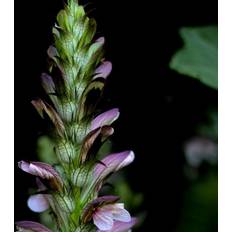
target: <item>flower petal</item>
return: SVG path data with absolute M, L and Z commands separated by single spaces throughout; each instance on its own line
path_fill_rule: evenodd
M 131 217 L 128 211 L 124 209 L 124 204 L 120 203 L 114 203 L 116 204 L 106 205 L 101 208 L 112 212 L 113 216 L 113 219 L 117 221 L 128 222 L 129 222 L 131 221 Z
M 91 128 L 90 129 L 91 131 L 99 127 L 106 126 L 106 125 L 110 125 L 118 118 L 120 113 L 119 114 L 119 110 L 118 108 L 114 108 L 112 109 L 107 111 L 99 115 L 94 119 L 93 120 L 91 124 Z
M 48 50 L 47 51 L 48 56 L 52 59 L 56 56 L 58 56 L 58 52 L 56 48 L 53 46 L 49 46 Z
M 104 37 L 100 37 L 94 41 L 96 42 L 94 43 L 98 43 L 103 45 L 105 42 L 105 38 Z
M 110 230 L 113 226 L 113 217 L 111 212 L 100 208 L 98 209 L 97 209 L 95 213 L 93 215 L 93 219 L 94 223 L 97 227 L 99 229 L 105 231 Z
M 38 212 L 39 213 L 44 211 L 48 209 L 49 208 L 49 204 L 46 198 L 46 195 L 44 194 L 37 194 L 30 196 L 27 202 L 28 207 L 34 212 Z
M 46 179 L 50 181 L 51 187 L 53 187 L 58 190 L 61 190 L 63 185 L 63 183 L 59 175 L 54 168 L 50 165 L 45 163 L 39 162 L 31 162 L 19 161 L 18 164 L 19 168 L 26 172 L 39 177 L 43 179 Z
M 53 232 L 41 224 L 36 222 L 28 221 L 20 221 L 15 223 L 18 230 L 16 231 L 29 232 L 27 231 L 40 232 Z
M 42 73 L 41 77 L 42 83 L 42 85 L 47 94 L 55 93 L 55 85 L 51 76 L 45 73 Z
M 20 169 L 21 168 L 24 171 L 36 176 L 38 176 L 44 179 L 48 179 L 53 178 L 57 175 L 59 174 L 54 170 L 52 166 L 45 163 L 39 162 L 30 162 L 20 161 L 18 164 Z
M 98 78 L 102 78 L 106 79 L 111 72 L 112 68 L 112 63 L 109 61 L 105 61 L 95 70 L 95 74 L 97 74 L 92 78 L 94 79 Z
M 101 163 L 97 164 L 94 170 L 94 175 L 96 179 L 101 180 L 102 180 L 111 173 L 117 171 L 125 166 L 129 165 L 134 159 L 134 152 L 132 151 L 123 151 L 125 152 L 117 153 L 116 153 L 109 155 L 102 160 Z M 104 164 L 106 165 L 103 165 Z
M 130 222 L 126 222 L 114 221 L 113 227 L 109 230 L 105 231 L 107 230 L 97 230 L 97 232 L 125 232 L 129 230 L 131 228 L 137 223 L 137 219 L 136 218 L 132 218 Z
M 102 207 L 104 205 L 112 204 L 116 203 L 119 199 L 119 197 L 118 196 L 108 195 L 106 196 L 99 197 L 89 203 L 88 204 L 84 209 L 82 217 L 82 221 L 85 223 L 89 222 L 91 220 L 94 213 L 96 209 Z

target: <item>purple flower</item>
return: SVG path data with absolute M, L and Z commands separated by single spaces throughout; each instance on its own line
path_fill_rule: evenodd
M 36 222 L 28 221 L 20 221 L 15 223 L 16 225 L 17 231 L 28 232 L 28 231 L 37 232 L 53 232 L 41 224 Z
M 105 42 L 105 38 L 104 37 L 100 37 L 94 41 L 96 42 L 94 43 L 98 43 L 103 45 Z
M 95 70 L 95 74 L 96 74 L 93 79 L 99 78 L 103 78 L 106 79 L 111 72 L 112 68 L 112 63 L 109 61 L 105 61 Z
M 27 202 L 28 207 L 34 212 L 40 213 L 48 209 L 49 207 L 49 203 L 47 197 L 49 197 L 49 195 L 47 194 L 36 194 L 31 196 L 30 196 Z
M 109 230 L 97 230 L 97 232 L 125 232 L 132 228 L 137 222 L 137 219 L 135 218 L 130 218 L 132 219 L 128 222 L 118 221 L 114 221 L 112 228 Z
M 84 211 L 83 217 L 82 218 L 84 222 L 85 223 L 93 219 L 94 224 L 95 224 L 98 229 L 98 232 L 105 231 L 116 231 L 121 232 L 119 231 L 124 231 L 131 228 L 135 223 L 135 219 L 132 219 L 128 211 L 124 209 L 124 204 L 122 203 L 115 203 L 118 201 L 119 197 L 115 196 L 105 196 L 97 198 L 88 204 Z
M 111 154 L 107 156 L 102 160 L 101 159 L 101 163 L 97 164 L 94 170 L 94 176 L 97 181 L 101 181 L 105 179 L 109 174 L 117 171 L 125 166 L 129 165 L 132 161 L 133 162 L 135 156 L 133 151 L 125 151 L 123 152 Z
M 99 127 L 106 126 L 106 125 L 110 125 L 118 118 L 120 113 L 119 114 L 119 110 L 118 108 L 114 108 L 112 109 L 107 111 L 99 115 L 94 119 L 93 120 L 91 124 L 91 128 L 90 129 L 91 131 Z
M 131 217 L 128 211 L 124 209 L 124 204 L 120 203 L 116 203 L 114 204 L 104 205 L 104 206 L 97 208 L 93 214 L 93 219 L 94 223 L 100 231 L 107 231 L 112 230 L 115 221 L 125 222 L 129 222 L 131 221 Z
M 48 180 L 50 183 L 50 185 L 53 189 L 61 191 L 63 186 L 63 183 L 59 175 L 55 169 L 50 165 L 45 163 L 39 162 L 31 162 L 20 161 L 18 164 L 19 168 L 26 172 L 39 177 L 43 179 Z

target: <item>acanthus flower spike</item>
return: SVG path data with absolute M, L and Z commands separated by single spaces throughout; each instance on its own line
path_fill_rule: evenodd
M 77 0 L 67 0 L 66 7 L 57 14 L 57 21 L 53 27 L 54 43 L 48 48 L 49 65 L 48 72 L 42 74 L 41 79 L 43 88 L 50 99 L 46 102 L 40 99 L 31 102 L 43 119 L 45 113 L 54 126 L 51 132 L 51 147 L 54 151 L 56 157 L 48 162 L 52 165 L 41 162 L 31 162 L 21 161 L 17 164 L 22 170 L 35 176 L 38 187 L 37 192 L 28 198 L 28 206 L 31 210 L 38 213 L 49 210 L 48 218 L 53 222 L 51 226 L 57 232 L 107 232 L 124 232 L 130 229 L 136 221 L 124 207 L 124 203 L 118 203 L 119 196 L 98 196 L 101 186 L 109 175 L 129 164 L 134 160 L 134 153 L 130 151 L 110 154 L 99 162 L 99 150 L 103 143 L 115 132 L 111 125 L 120 115 L 118 107 L 111 109 L 98 115 L 96 110 L 97 104 L 105 86 L 106 81 L 112 69 L 112 63 L 104 59 L 104 37 L 96 38 L 96 21 L 88 17 L 83 6 L 80 6 Z M 16 222 L 18 231 L 31 232 L 52 232 L 40 223 L 28 221 Z

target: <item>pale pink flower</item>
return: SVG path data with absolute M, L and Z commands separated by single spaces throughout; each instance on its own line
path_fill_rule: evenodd
M 93 214 L 93 219 L 94 223 L 100 231 L 107 231 L 112 229 L 115 221 L 125 222 L 129 222 L 131 221 L 131 217 L 128 211 L 124 209 L 124 204 L 120 203 L 114 203 L 116 204 L 111 204 L 107 205 L 97 208 L 95 212 Z
M 107 111 L 99 115 L 95 118 L 93 120 L 91 124 L 90 131 L 94 130 L 95 129 L 100 127 L 105 126 L 111 125 L 114 121 L 118 119 L 119 115 L 120 115 L 119 110 L 118 108 L 114 108 L 112 109 Z
M 92 218 L 94 223 L 98 229 L 97 231 L 100 232 L 105 232 L 103 231 L 112 232 L 123 232 L 130 229 L 136 222 L 136 219 L 131 217 L 129 213 L 125 208 L 124 210 L 124 204 L 122 203 L 115 203 L 119 200 L 119 196 L 101 196 L 103 197 L 99 197 L 88 204 L 84 210 L 82 217 L 83 222 L 86 223 L 90 221 Z
M 95 74 L 97 74 L 92 78 L 94 79 L 98 78 L 102 78 L 106 79 L 111 72 L 112 68 L 112 63 L 109 61 L 105 61 L 95 70 Z
M 102 230 L 97 230 L 97 232 L 126 232 L 130 230 L 138 221 L 137 218 L 130 218 L 132 219 L 128 222 L 116 221 L 114 221 L 113 227 L 109 230 L 106 231 Z
M 123 152 L 110 154 L 103 159 L 102 158 L 101 163 L 99 163 L 97 164 L 94 170 L 94 178 L 98 181 L 104 180 L 109 174 L 115 172 L 124 167 L 130 164 L 134 160 L 135 156 L 133 151 L 125 151 Z

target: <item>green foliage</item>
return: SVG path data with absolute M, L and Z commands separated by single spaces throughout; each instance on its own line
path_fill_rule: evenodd
M 48 227 L 49 228 L 53 230 L 51 231 L 56 231 L 56 225 L 54 223 L 51 213 L 47 211 L 46 211 L 44 212 L 43 212 L 39 215 L 41 223 Z
M 39 158 L 39 160 L 41 160 L 49 164 L 53 164 L 58 162 L 57 161 L 56 155 L 54 151 L 55 144 L 53 142 L 48 136 L 42 136 L 38 138 L 37 143 L 37 154 Z
M 186 232 L 184 231 L 193 232 L 210 232 L 214 231 L 217 227 L 217 199 L 218 195 L 217 190 L 217 175 L 212 170 L 207 176 L 203 176 L 192 183 L 192 184 L 186 192 L 184 198 L 181 222 L 177 230 L 179 232 Z
M 217 60 L 218 56 L 217 47 L 218 42 L 217 31 L 217 26 L 207 26 L 205 27 L 197 27 L 181 28 L 180 33 L 181 37 L 184 42 L 183 48 L 178 51 L 172 58 L 170 63 L 170 67 L 180 73 L 197 79 L 201 81 L 204 84 L 212 88 L 217 89 L 218 85 L 218 67 Z
M 130 209 L 134 210 L 135 209 L 141 205 L 143 201 L 143 194 L 141 193 L 136 193 L 131 189 L 129 185 L 123 177 L 119 178 L 118 179 L 114 184 L 115 186 L 115 191 L 116 195 L 117 195 L 121 196 L 122 201 L 127 203 L 127 207 Z
M 104 157 L 102 156 L 106 156 L 104 155 L 107 154 L 111 153 L 112 149 L 112 142 L 109 140 L 107 140 L 101 147 L 98 152 L 98 156 L 100 159 Z
M 213 141 L 217 141 L 218 137 L 218 112 L 217 112 L 214 110 L 210 110 L 208 113 L 208 123 L 201 124 L 197 129 L 198 134 L 205 137 L 212 139 Z

